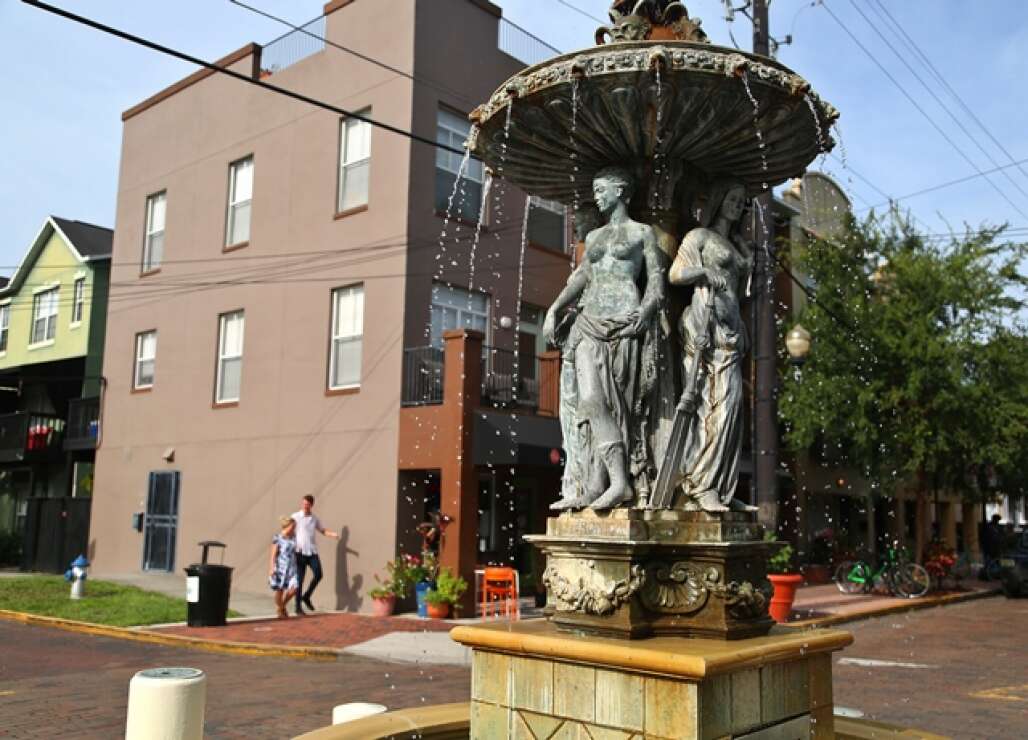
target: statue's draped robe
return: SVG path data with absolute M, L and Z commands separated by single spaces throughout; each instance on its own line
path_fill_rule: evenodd
M 684 352 L 684 367 L 688 366 L 697 349 L 697 338 L 708 337 L 700 361 L 697 381 L 697 410 L 690 422 L 685 450 L 682 459 L 682 486 L 687 498 L 715 500 L 727 506 L 736 492 L 743 436 L 743 382 L 741 364 L 748 342 L 735 291 L 748 266 L 722 235 L 709 229 L 697 227 L 686 235 L 675 259 L 675 264 L 687 268 L 708 267 L 723 276 L 732 289 L 731 293 L 718 292 L 710 316 L 705 309 L 708 287 L 698 286 L 693 290 L 691 301 L 682 314 L 679 326 Z
M 628 457 L 628 473 L 637 501 L 648 499 L 655 475 L 654 460 L 660 460 L 665 452 L 673 415 L 675 391 L 673 384 L 674 372 L 668 357 L 668 324 L 662 305 L 642 336 L 620 337 L 613 336 L 630 323 L 627 317 L 598 318 L 578 312 L 569 324 L 562 354 L 560 416 L 566 454 L 566 463 L 561 498 L 569 499 L 588 494 L 590 477 L 603 470 L 602 453 L 594 442 L 588 417 L 579 406 L 577 369 L 587 362 L 595 366 L 607 408 L 619 429 L 621 440 Z M 647 286 L 646 290 L 661 290 L 660 286 Z

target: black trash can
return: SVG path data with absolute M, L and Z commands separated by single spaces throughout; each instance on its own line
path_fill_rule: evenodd
M 208 563 L 208 555 L 210 547 L 226 548 L 224 543 L 213 541 L 203 541 L 198 543 L 202 548 L 202 562 L 184 568 L 187 575 L 187 622 L 190 627 L 223 626 L 226 622 L 231 586 L 231 578 L 232 568 L 221 564 Z

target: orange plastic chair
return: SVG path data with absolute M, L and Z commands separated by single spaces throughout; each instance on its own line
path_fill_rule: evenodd
M 500 617 L 500 605 L 502 601 L 504 615 L 509 619 L 520 619 L 520 613 L 518 599 L 518 575 L 516 569 L 505 567 L 485 567 L 484 572 L 481 593 L 481 603 L 482 617 L 486 618 L 493 614 Z

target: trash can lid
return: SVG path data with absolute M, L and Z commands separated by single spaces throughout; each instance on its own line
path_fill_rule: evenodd
M 205 548 L 208 547 L 216 547 L 227 548 L 226 544 L 218 541 L 205 540 L 198 542 L 198 545 Z

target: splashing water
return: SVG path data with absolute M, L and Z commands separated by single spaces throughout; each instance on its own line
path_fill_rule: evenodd
M 805 94 L 804 99 L 813 117 L 818 146 L 818 151 L 821 156 L 820 168 L 824 169 L 824 160 L 828 153 L 828 146 L 822 130 L 821 120 L 817 112 L 817 109 L 813 99 L 809 94 Z
M 488 200 L 492 185 L 492 178 L 487 178 L 484 183 L 480 204 L 480 208 L 472 242 L 469 253 L 468 270 L 468 295 L 467 308 L 470 314 L 472 310 L 475 272 L 476 253 L 480 242 L 483 224 L 485 218 Z
M 572 123 L 569 138 L 569 147 L 571 166 L 569 177 L 573 193 L 572 215 L 578 214 L 580 202 L 577 183 L 579 170 L 577 151 L 575 147 L 577 128 L 578 95 L 579 87 L 579 81 L 577 77 L 572 80 Z M 572 271 L 576 268 L 577 237 L 573 231 L 568 249 L 570 256 L 570 267 Z
M 748 78 L 748 72 L 743 72 L 741 79 L 747 95 L 753 106 L 754 111 L 753 122 L 759 150 L 763 172 L 766 174 L 769 168 L 767 160 L 766 143 L 759 124 L 759 119 L 760 113 L 759 104 L 752 91 Z M 766 181 L 762 183 L 762 190 L 768 190 L 769 185 Z
M 662 165 L 663 157 L 661 132 L 662 118 L 662 80 L 661 65 L 657 64 L 655 68 L 656 94 L 655 117 L 654 177 L 654 184 L 650 206 L 651 210 L 651 220 L 656 221 L 660 203 L 660 188 L 663 175 L 663 169 Z
M 447 201 L 447 206 L 442 229 L 438 242 L 439 248 L 435 256 L 436 266 L 434 272 L 424 336 L 427 344 L 431 342 L 431 307 L 438 296 L 438 284 L 442 277 L 445 266 L 445 257 L 447 252 L 446 243 L 449 225 L 454 213 L 453 206 L 459 192 L 462 196 L 458 205 L 463 206 L 464 192 L 464 181 L 470 161 L 470 149 L 466 147 L 451 191 Z M 460 232 L 460 225 L 457 221 L 454 239 L 455 243 Z M 471 130 L 475 133 L 475 127 Z

